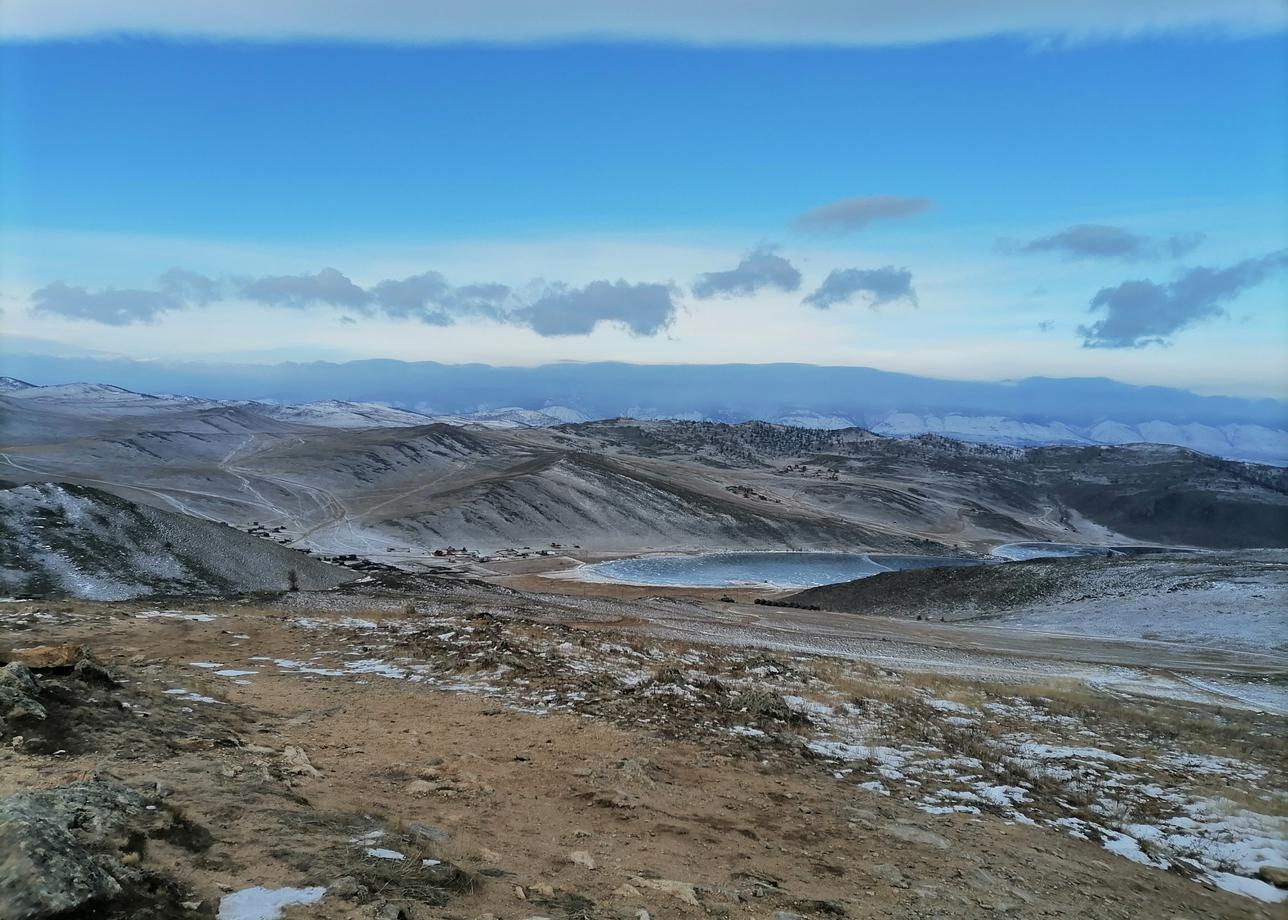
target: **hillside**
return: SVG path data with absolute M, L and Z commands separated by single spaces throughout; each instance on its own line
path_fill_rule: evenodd
M 571 543 L 613 552 L 694 549 L 797 549 L 951 553 L 987 552 L 1000 543 L 1039 540 L 1100 543 L 1146 542 L 1222 548 L 1288 545 L 1288 470 L 1220 460 L 1187 449 L 1159 445 L 1021 448 L 962 442 L 935 436 L 886 438 L 861 428 L 825 430 L 756 422 L 726 423 L 619 419 L 544 427 L 489 428 L 476 425 L 340 426 L 366 420 L 369 408 L 329 405 L 285 419 L 261 406 L 124 395 L 113 389 L 28 388 L 22 394 L 59 389 L 47 397 L 0 398 L 7 422 L 0 447 L 3 476 L 22 482 L 60 481 L 104 489 L 134 502 L 229 523 L 241 529 L 268 528 L 294 547 L 399 560 L 421 558 L 437 547 L 462 544 L 484 551 Z
M 1057 633 L 1132 639 L 1153 639 L 1264 652 L 1269 649 L 1288 649 L 1283 627 L 1283 611 L 1288 608 L 1288 555 L 1281 551 L 1062 558 L 1002 563 L 970 568 L 943 568 L 884 573 L 869 578 L 808 589 L 792 595 L 786 600 L 832 611 L 910 619 L 984 624 Z
M 213 595 L 288 588 L 292 570 L 301 589 L 323 589 L 354 580 L 353 572 L 317 561 L 307 555 L 209 521 L 138 505 L 98 489 L 71 485 L 35 484 L 0 489 L 0 546 L 5 563 L 0 568 L 0 590 L 9 595 L 117 600 L 152 595 L 180 594 Z

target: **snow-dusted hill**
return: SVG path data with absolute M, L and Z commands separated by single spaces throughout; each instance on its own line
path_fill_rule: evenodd
M 539 410 L 510 407 L 466 413 L 432 415 L 431 420 L 439 423 L 455 425 L 476 425 L 493 429 L 534 428 L 553 427 L 562 424 L 588 421 L 588 417 L 573 409 L 562 406 L 549 406 Z
M 261 413 L 280 420 L 304 425 L 337 428 L 407 427 L 430 424 L 434 421 L 423 414 L 374 403 L 351 402 L 336 400 L 325 400 L 296 405 L 271 406 L 258 403 L 257 408 Z
M 38 386 L 10 377 L 1 377 L 0 397 L 21 401 L 21 406 L 59 415 L 88 419 L 146 415 L 169 416 L 176 412 L 221 408 L 236 408 L 282 422 L 313 427 L 345 429 L 412 427 L 440 423 L 462 426 L 475 425 L 493 429 L 540 428 L 587 421 L 589 416 L 566 406 L 549 406 L 538 409 L 510 407 L 446 414 L 400 408 L 381 403 L 334 400 L 322 400 L 299 404 L 281 404 L 252 400 L 214 400 L 188 396 L 152 395 L 104 384 L 76 383 Z
M 1288 462 L 1288 431 L 1256 425 L 1237 425 L 1212 426 L 1199 424 L 1179 425 L 1158 420 L 1131 425 L 1109 420 L 1087 427 L 1077 427 L 1058 422 L 1023 421 L 999 416 L 929 415 L 896 412 L 874 421 L 868 427 L 877 433 L 899 437 L 930 433 L 961 440 L 1021 446 L 1052 444 L 1116 445 L 1139 443 L 1153 443 L 1180 446 L 1225 458 L 1278 463 Z
M 321 562 L 305 554 L 211 521 L 141 505 L 91 487 L 35 482 L 0 491 L 0 549 L 6 562 L 0 569 L 0 593 L 41 597 L 66 596 L 101 600 L 114 600 L 158 594 L 221 594 L 288 589 L 292 570 L 301 589 L 326 589 L 355 579 L 353 572 Z
M 0 389 L 4 397 L 19 401 L 26 406 L 68 415 L 84 416 L 88 418 L 146 414 L 181 410 L 185 411 L 219 405 L 219 401 L 200 399 L 195 397 L 145 394 L 110 385 L 81 382 L 37 387 L 12 378 L 5 378 L 6 382 Z

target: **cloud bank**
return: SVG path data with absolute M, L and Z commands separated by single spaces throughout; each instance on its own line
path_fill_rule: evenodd
M 1006 35 L 1072 41 L 1120 38 L 1198 29 L 1245 35 L 1285 29 L 1288 15 L 1281 0 L 1134 0 L 1083 0 L 1077 3 L 1043 3 L 1030 0 L 974 0 L 970 5 L 946 0 L 852 0 L 798 0 L 788 12 L 781 4 L 725 0 L 696 3 L 673 0 L 568 0 L 555 4 L 535 4 L 525 0 L 380 0 L 370 3 L 275 3 L 262 0 L 223 0 L 219 3 L 177 3 L 172 0 L 5 0 L 5 15 L 0 18 L 0 34 L 11 40 L 63 39 L 131 33 L 167 37 L 272 41 L 327 40 L 413 44 L 616 39 L 694 44 L 869 46 L 916 44 Z
M 1200 267 L 1189 269 L 1172 282 L 1160 284 L 1147 280 L 1128 280 L 1114 287 L 1103 288 L 1091 300 L 1090 311 L 1104 313 L 1105 317 L 1089 326 L 1078 327 L 1085 347 L 1102 348 L 1141 348 L 1151 344 L 1166 344 L 1176 332 L 1226 314 L 1224 306 L 1248 289 L 1264 282 L 1275 272 L 1288 267 L 1288 248 L 1259 257 L 1248 259 L 1223 269 Z
M 766 244 L 758 247 L 741 260 L 735 268 L 727 271 L 706 273 L 699 276 L 692 287 L 692 294 L 700 299 L 708 299 L 719 296 L 744 296 L 753 294 L 767 287 L 771 287 L 790 292 L 799 289 L 802 278 L 801 273 L 785 258 L 777 254 L 774 246 Z
M 163 290 L 105 288 L 99 291 L 90 291 L 84 287 L 72 286 L 60 281 L 55 281 L 34 292 L 31 301 L 31 311 L 38 315 L 55 315 L 70 319 L 87 320 L 115 326 L 154 321 L 166 313 L 187 308 L 188 300 Z
M 863 296 L 870 307 L 874 308 L 883 304 L 901 301 L 916 305 L 917 299 L 912 283 L 912 274 L 907 268 L 884 267 L 871 269 L 848 268 L 832 271 L 817 289 L 804 298 L 804 303 L 825 310 L 836 304 L 849 302 L 857 296 Z
M 1183 233 L 1164 238 L 1153 238 L 1132 233 L 1124 228 L 1110 225 L 1081 224 L 1070 226 L 1056 233 L 1026 242 L 1000 240 L 998 246 L 1000 251 L 1015 254 L 1026 254 L 1056 252 L 1068 259 L 1098 259 L 1132 261 L 1163 258 L 1178 258 L 1188 253 L 1201 244 L 1205 237 L 1200 233 Z
M 385 279 L 366 289 L 330 266 L 314 273 L 217 279 L 175 268 L 162 275 L 154 289 L 105 288 L 96 291 L 55 281 L 32 293 L 30 309 L 33 313 L 119 326 L 157 321 L 164 314 L 201 307 L 218 300 L 238 299 L 268 307 L 300 310 L 322 305 L 345 311 L 341 321 L 355 323 L 355 316 L 413 319 L 429 325 L 448 326 L 467 316 L 528 327 L 541 336 L 587 335 L 601 323 L 619 323 L 637 336 L 653 336 L 672 324 L 678 309 L 671 284 L 596 281 L 580 288 L 558 283 L 538 285 L 524 298 L 504 284 L 490 283 L 452 286 L 442 274 L 432 271 L 400 279 Z
M 924 198 L 887 195 L 844 198 L 800 214 L 792 224 L 797 229 L 811 232 L 834 233 L 847 233 L 862 230 L 874 221 L 907 218 L 931 208 L 931 200 Z
M 541 336 L 589 335 L 600 322 L 619 322 L 636 335 L 651 336 L 665 329 L 673 320 L 677 309 L 672 296 L 673 288 L 667 284 L 645 283 L 633 284 L 620 280 L 616 282 L 596 281 L 582 288 L 557 286 L 529 306 L 516 311 L 514 316 Z

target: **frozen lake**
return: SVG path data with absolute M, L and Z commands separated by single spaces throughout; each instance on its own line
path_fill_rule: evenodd
M 626 558 L 587 566 L 583 573 L 596 580 L 642 585 L 686 587 L 727 587 L 760 585 L 785 588 L 805 588 L 862 578 L 888 571 L 945 566 L 983 564 L 978 560 L 961 557 L 910 555 L 810 552 L 739 552 Z

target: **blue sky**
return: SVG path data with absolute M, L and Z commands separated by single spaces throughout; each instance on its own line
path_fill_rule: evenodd
M 463 44 L 366 35 L 358 42 L 268 34 L 209 35 L 185 22 L 175 35 L 77 33 L 77 24 L 31 27 L 20 18 L 0 50 L 4 89 L 0 148 L 3 322 L 9 335 L 145 358 L 262 353 L 528 363 L 601 357 L 647 361 L 814 359 L 984 380 L 1044 372 L 1192 386 L 1205 391 L 1288 395 L 1282 261 L 1256 262 L 1288 247 L 1288 39 L 1274 18 L 1237 31 L 1204 26 L 1095 38 L 1006 33 L 928 41 L 792 45 L 559 38 Z M 731 271 L 761 245 L 800 271 L 798 288 L 757 281 L 704 300 L 693 293 L 696 276 Z M 923 202 L 910 212 L 811 231 L 795 223 L 802 214 L 834 202 L 883 198 Z M 802 302 L 834 271 L 906 270 L 910 284 L 884 301 L 871 274 L 828 310 Z M 342 302 L 316 291 L 266 298 L 245 278 L 306 278 L 332 267 L 366 293 Z M 377 284 L 432 272 L 445 276 L 455 299 L 412 308 L 375 295 Z M 111 291 L 152 292 L 171 267 L 219 281 L 217 294 L 108 304 Z M 1087 226 L 1126 234 L 1108 256 L 1061 232 Z M 461 306 L 463 285 L 506 285 L 505 298 Z M 1195 267 L 1221 272 L 1219 295 L 1177 281 Z M 639 321 L 634 310 L 664 310 L 660 322 Z M 1146 292 L 1116 288 L 1133 279 L 1153 282 Z M 621 279 L 630 289 L 590 288 Z

